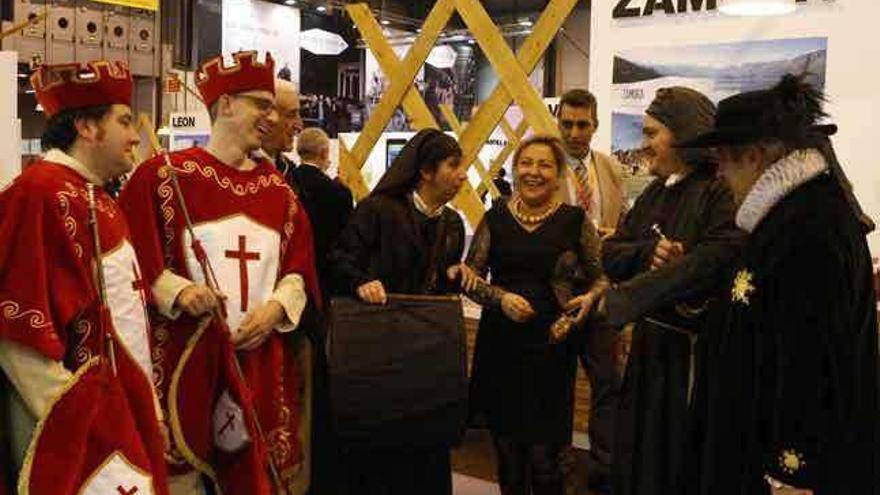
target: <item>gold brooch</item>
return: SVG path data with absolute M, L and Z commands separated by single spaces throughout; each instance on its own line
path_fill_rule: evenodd
M 732 290 L 731 290 L 733 302 L 739 302 L 749 306 L 750 299 L 750 295 L 757 289 L 752 283 L 754 276 L 752 273 L 744 269 L 738 272 L 734 280 Z
M 784 450 L 779 457 L 779 462 L 782 470 L 788 474 L 794 474 L 804 467 L 806 464 L 801 454 L 793 450 Z

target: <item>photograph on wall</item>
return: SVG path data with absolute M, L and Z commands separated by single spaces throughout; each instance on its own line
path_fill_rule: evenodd
M 374 108 L 378 105 L 391 83 L 391 79 L 382 71 L 376 58 L 370 50 L 365 50 L 365 86 L 364 90 L 365 98 L 365 105 L 363 119 L 364 124 L 368 119 Z M 412 131 L 409 121 L 402 108 L 398 107 L 394 113 L 384 132 L 405 132 Z M 404 60 L 412 44 L 408 43 L 392 42 L 392 48 L 400 61 Z M 384 31 L 387 38 L 392 39 L 404 37 L 409 33 L 405 31 L 385 27 Z M 420 68 L 417 72 L 414 84 L 421 89 L 424 85 L 424 68 Z
M 425 72 L 424 86 L 421 90 L 427 105 L 433 114 L 435 119 L 444 130 L 451 130 L 450 124 L 442 114 L 440 110 L 440 105 L 449 105 L 460 122 L 469 121 L 475 101 L 477 57 L 477 53 L 472 46 L 460 44 L 456 46 L 442 45 L 434 48 L 429 56 L 424 68 Z
M 634 48 L 620 51 L 614 55 L 612 93 L 612 152 L 624 166 L 627 199 L 632 202 L 651 180 L 641 149 L 642 119 L 657 90 L 664 87 L 683 86 L 698 90 L 715 102 L 741 92 L 765 89 L 774 85 L 786 74 L 802 75 L 806 81 L 821 90 L 825 87 L 827 48 L 827 38 L 794 38 L 715 44 Z

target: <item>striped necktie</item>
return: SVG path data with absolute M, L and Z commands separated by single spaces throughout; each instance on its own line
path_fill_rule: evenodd
M 593 213 L 593 205 L 592 201 L 594 188 L 597 187 L 597 181 L 594 170 L 581 160 L 575 159 L 572 163 L 572 167 L 575 175 L 578 199 L 586 212 L 592 217 Z

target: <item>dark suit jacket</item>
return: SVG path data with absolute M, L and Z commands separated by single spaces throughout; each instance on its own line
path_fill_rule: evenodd
M 297 194 L 307 212 L 311 222 L 313 233 L 316 264 L 323 291 L 327 294 L 329 273 L 327 263 L 328 255 L 349 219 L 353 210 L 353 200 L 351 191 L 344 185 L 324 174 L 319 168 L 307 164 L 288 168 L 286 179 Z

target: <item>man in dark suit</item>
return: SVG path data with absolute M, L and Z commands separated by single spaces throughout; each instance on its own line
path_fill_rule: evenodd
M 327 176 L 326 172 L 330 165 L 330 142 L 327 134 L 319 128 L 307 128 L 299 136 L 297 143 L 297 151 L 302 163 L 290 172 L 291 184 L 306 209 L 312 224 L 317 267 L 323 290 L 327 293 L 327 254 L 332 248 L 338 236 L 346 225 L 353 210 L 352 192 L 342 183 Z

